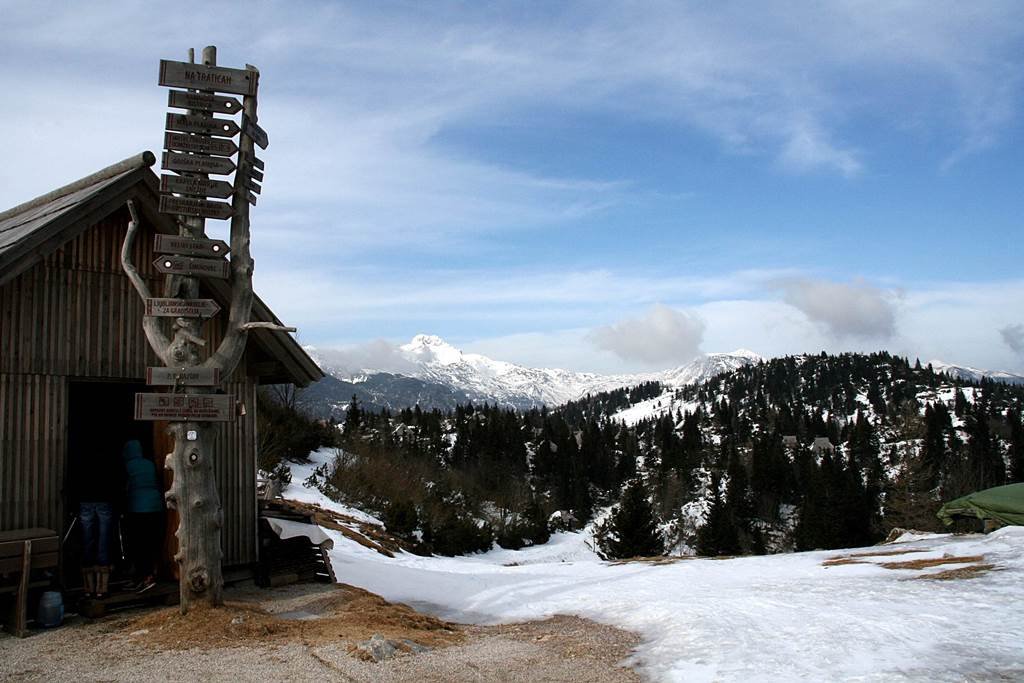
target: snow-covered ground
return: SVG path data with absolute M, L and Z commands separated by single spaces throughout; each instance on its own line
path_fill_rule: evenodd
M 633 663 L 654 680 L 683 681 L 893 681 L 1024 680 L 1024 527 L 1008 527 L 987 536 L 925 535 L 886 547 L 717 560 L 690 559 L 668 564 L 604 563 L 589 548 L 588 534 L 558 533 L 547 545 L 518 551 L 501 550 L 460 558 L 420 557 L 404 553 L 390 559 L 328 530 L 336 544 L 331 554 L 337 579 L 446 618 L 465 622 L 490 623 L 536 619 L 555 614 L 577 615 L 634 631 L 644 638 Z M 974 578 L 945 581 L 912 580 L 917 576 L 959 566 L 949 565 L 920 570 L 881 568 L 883 561 L 936 558 L 944 556 L 982 555 L 999 569 Z M 285 497 L 319 503 L 351 514 L 351 509 L 329 502 L 316 491 L 301 487 L 305 477 L 297 471 Z M 905 556 L 864 557 L 862 563 L 824 567 L 821 562 L 832 556 L 898 550 L 921 550 Z M 319 452 L 314 458 L 326 462 L 328 452 Z

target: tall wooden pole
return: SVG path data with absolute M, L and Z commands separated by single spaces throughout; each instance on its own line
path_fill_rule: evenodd
M 254 295 L 252 285 L 253 262 L 250 254 L 249 189 L 255 160 L 253 135 L 266 146 L 266 134 L 257 125 L 257 91 L 259 72 L 254 66 L 246 65 L 243 78 L 251 83 L 242 102 L 243 124 L 238 165 L 234 180 L 231 211 L 230 260 L 231 299 L 223 337 L 217 349 L 201 361 L 201 350 L 206 344 L 201 335 L 202 317 L 180 317 L 175 319 L 169 333 L 156 313 L 144 315 L 143 321 L 147 339 L 168 368 L 200 368 L 218 370 L 214 375 L 228 382 L 243 357 L 249 329 L 265 328 L 277 331 L 295 331 L 291 328 L 269 323 L 251 323 L 250 318 Z M 221 532 L 223 517 L 216 484 L 212 447 L 217 431 L 190 412 L 188 420 L 171 422 L 169 432 L 174 438 L 173 452 L 166 458 L 166 466 L 173 474 L 172 484 L 165 497 L 168 508 L 178 512 L 179 522 L 176 534 L 178 548 L 175 558 L 179 566 L 181 611 L 186 614 L 194 603 L 202 602 L 215 606 L 223 604 Z M 141 297 L 145 300 L 151 299 L 149 288 L 131 262 L 131 247 L 140 222 L 133 203 L 128 201 L 132 218 L 122 248 L 121 261 L 126 274 Z M 189 275 L 170 275 L 165 281 L 165 297 L 198 300 L 200 280 Z M 205 240 L 205 218 L 178 216 L 179 236 Z M 216 67 L 216 47 L 206 47 L 201 55 L 205 66 Z M 206 110 L 189 110 L 190 117 L 210 117 Z M 215 389 L 196 388 L 193 393 L 209 393 Z M 208 174 L 192 173 L 200 180 L 208 180 Z M 194 63 L 192 50 L 189 63 Z
M 172 484 L 166 496 L 168 507 L 177 511 L 179 519 L 176 535 L 178 547 L 175 557 L 179 569 L 180 607 L 182 613 L 187 613 L 194 600 L 202 600 L 216 607 L 223 603 L 223 593 L 221 534 L 223 518 L 216 482 L 213 458 L 216 430 L 207 424 L 196 422 L 173 422 L 168 429 L 174 440 L 174 449 L 165 460 L 165 467 L 172 472 Z M 169 351 L 176 367 L 193 367 L 201 364 L 200 347 L 202 343 L 201 318 L 179 318 L 174 321 L 174 333 Z M 199 298 L 199 279 L 195 277 L 169 276 L 167 296 L 194 299 Z M 205 239 L 205 219 L 201 217 L 182 217 L 179 221 L 179 235 Z M 202 50 L 202 64 L 216 66 L 216 47 L 208 46 Z M 205 116 L 206 112 L 190 109 L 190 115 Z M 207 174 L 194 174 L 206 179 Z M 209 390 L 197 389 L 201 393 Z

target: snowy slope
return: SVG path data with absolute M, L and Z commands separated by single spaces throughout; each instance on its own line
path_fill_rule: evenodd
M 556 533 L 549 544 L 519 551 L 498 550 L 460 558 L 421 557 L 403 554 L 390 559 L 326 529 L 336 543 L 331 555 L 337 579 L 456 621 L 488 623 L 528 620 L 559 614 L 579 615 L 640 633 L 643 639 L 632 662 L 653 679 L 669 681 L 905 681 L 1016 680 L 1024 673 L 1024 626 L 1018 616 L 1024 598 L 1024 527 L 1009 527 L 986 536 L 927 535 L 882 548 L 725 559 L 692 559 L 658 565 L 639 563 L 613 564 L 600 561 L 588 548 L 588 534 Z M 944 581 L 910 580 L 948 567 L 914 570 L 883 568 L 883 561 L 938 558 L 944 556 L 982 555 L 998 569 L 970 579 Z M 845 553 L 864 554 L 882 550 L 906 551 L 906 556 L 861 557 L 861 563 L 824 567 L 822 561 Z M 303 490 L 299 473 L 284 495 L 333 506 L 315 491 Z
M 659 381 L 671 386 L 677 386 L 704 381 L 716 375 L 761 360 L 757 354 L 746 350 L 702 356 L 683 366 L 662 372 L 616 375 L 606 375 L 545 368 L 532 368 L 462 351 L 434 335 L 417 335 L 407 344 L 398 347 L 400 375 L 411 377 L 434 386 L 445 387 L 478 402 L 486 401 L 521 408 L 527 408 L 542 405 L 555 406 L 592 394 L 651 381 Z M 363 368 L 356 374 L 336 361 L 329 350 L 307 349 L 328 374 L 357 384 L 370 385 L 386 374 L 379 368 Z M 394 373 L 387 373 L 388 378 L 396 377 Z
M 971 382 L 979 382 L 984 378 L 1013 385 L 1024 385 L 1024 376 L 1017 375 L 1002 371 L 984 370 L 966 366 L 961 366 L 950 364 L 934 359 L 930 364 L 935 372 L 945 374 L 953 378 Z

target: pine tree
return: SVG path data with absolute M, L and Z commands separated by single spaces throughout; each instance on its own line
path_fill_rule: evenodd
M 601 552 L 607 559 L 619 559 L 660 555 L 664 553 L 664 542 L 658 528 L 658 522 L 644 486 L 639 480 L 635 479 L 628 484 L 623 493 L 619 503 L 613 510 L 604 528 L 605 532 L 598 541 Z
M 343 429 L 343 436 L 350 437 L 356 434 L 360 431 L 362 420 L 362 411 L 359 406 L 357 397 L 353 394 L 346 413 Z
M 712 479 L 712 494 L 711 503 L 705 523 L 698 531 L 696 549 L 699 555 L 708 556 L 737 555 L 740 551 L 740 546 L 737 528 L 734 519 L 734 511 L 729 507 L 728 495 L 724 500 L 719 491 L 720 487 L 720 481 L 717 476 Z
M 1020 412 L 1015 408 L 1007 412 L 1010 434 L 1009 438 L 1010 482 L 1024 482 L 1024 429 L 1022 425 Z

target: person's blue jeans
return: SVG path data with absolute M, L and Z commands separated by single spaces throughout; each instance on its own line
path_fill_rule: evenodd
M 81 502 L 79 508 L 79 520 L 82 528 L 83 546 L 82 564 L 87 567 L 96 565 L 103 566 L 110 566 L 110 555 L 109 551 L 113 520 L 113 508 L 111 504 L 106 502 Z

